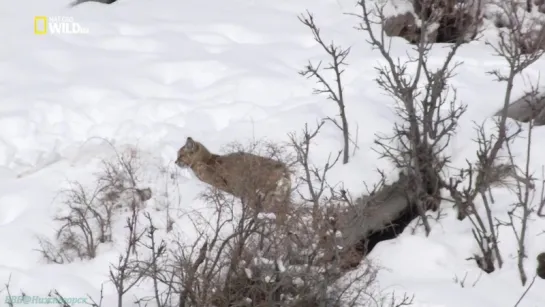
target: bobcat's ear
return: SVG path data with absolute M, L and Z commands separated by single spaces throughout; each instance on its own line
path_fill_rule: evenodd
M 184 147 L 185 147 L 190 150 L 192 150 L 196 148 L 196 144 L 194 140 L 190 137 L 189 137 L 186 139 L 186 143 Z

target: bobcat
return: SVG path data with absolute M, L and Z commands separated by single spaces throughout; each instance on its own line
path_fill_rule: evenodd
M 188 137 L 184 146 L 179 149 L 176 164 L 180 168 L 191 168 L 198 179 L 216 188 L 239 198 L 256 210 L 275 213 L 279 217 L 287 213 L 287 207 L 291 190 L 291 181 L 288 167 L 283 162 L 245 152 L 237 152 L 221 155 L 212 153 L 202 144 Z

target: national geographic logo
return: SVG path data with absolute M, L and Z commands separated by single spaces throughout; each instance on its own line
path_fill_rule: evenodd
M 37 35 L 43 35 L 52 34 L 56 35 L 61 34 L 85 34 L 89 33 L 89 29 L 86 27 L 84 27 L 75 21 L 73 17 L 61 16 L 54 16 L 50 17 L 44 16 L 34 16 L 34 33 Z

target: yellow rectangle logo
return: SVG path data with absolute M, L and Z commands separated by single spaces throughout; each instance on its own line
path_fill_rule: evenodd
M 42 35 L 47 34 L 47 32 L 48 18 L 45 16 L 36 16 L 34 19 L 34 33 L 38 35 Z M 42 26 L 42 27 L 39 26 L 43 25 Z

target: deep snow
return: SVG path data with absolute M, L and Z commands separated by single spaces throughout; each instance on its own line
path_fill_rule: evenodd
M 330 180 L 343 180 L 349 191 L 362 192 L 362 180 L 373 182 L 377 177 L 375 167 L 391 168 L 372 151 L 374 133 L 390 131 L 395 118 L 390 100 L 374 83 L 374 66 L 382 60 L 365 42 L 365 35 L 353 29 L 355 18 L 341 13 L 354 9 L 352 0 L 296 0 L 257 1 L 247 0 L 171 1 L 121 0 L 109 6 L 88 2 L 70 10 L 62 0 L 25 0 L 0 2 L 0 156 L 0 285 L 11 277 L 12 296 L 22 290 L 29 295 L 45 296 L 54 287 L 66 296 L 97 295 L 102 282 L 107 280 L 108 263 L 116 259 L 115 247 L 107 249 L 94 261 L 64 265 L 45 264 L 37 251 L 36 235 L 53 235 L 52 214 L 63 207 L 57 195 L 67 180 L 89 180 L 101 158 L 112 154 L 111 148 L 95 137 L 105 138 L 119 146 L 133 144 L 152 156 L 154 163 L 171 166 L 179 146 L 190 136 L 202 141 L 215 152 L 230 141 L 246 141 L 253 138 L 286 141 L 288 132 L 301 130 L 304 124 L 336 113 L 336 106 L 324 97 L 312 95 L 313 82 L 297 74 L 309 60 L 328 60 L 307 29 L 295 17 L 307 9 L 313 12 L 325 38 L 353 48 L 344 80 L 349 122 L 354 129 L 358 128 L 358 151 L 348 167 L 338 166 Z M 469 222 L 459 223 L 445 204 L 449 216 L 434 226 L 429 238 L 407 231 L 397 239 L 379 244 L 370 257 L 386 268 L 379 276 L 381 289 L 415 293 L 415 307 L 486 307 L 513 306 L 523 291 L 516 269 L 516 250 L 510 229 L 501 229 L 501 242 L 506 263 L 504 268 L 490 275 L 482 275 L 475 287 L 460 288 L 452 279 L 468 273 L 468 285 L 478 278 L 479 271 L 468 258 L 475 249 Z M 459 100 L 469 106 L 450 149 L 455 163 L 462 166 L 466 158 L 473 160 L 475 151 L 473 121 L 480 123 L 500 108 L 505 84 L 496 83 L 486 71 L 507 66 L 501 58 L 491 56 L 492 50 L 479 40 L 460 48 L 457 59 L 464 61 L 452 83 L 457 87 Z M 33 35 L 33 17 L 38 16 L 70 16 L 91 31 L 85 35 Z M 313 158 L 319 164 L 330 152 L 341 149 L 340 131 L 330 125 L 325 128 L 316 145 Z M 545 227 L 545 221 L 536 220 L 530 228 L 526 266 L 529 277 L 535 269 L 535 254 L 545 250 L 545 235 L 537 236 Z M 180 185 L 181 209 L 186 212 L 200 205 L 193 200 L 204 185 L 191 176 L 184 176 Z M 538 280 L 519 307 L 545 307 L 545 281 Z M 539 171 L 545 146 L 545 127 L 534 131 L 533 167 Z M 505 191 L 498 191 L 496 208 L 500 217 L 514 198 Z M 400 39 L 393 39 L 392 48 L 395 55 L 405 59 L 409 46 Z M 529 79 L 535 81 L 540 71 L 545 71 L 545 59 L 526 69 Z M 430 63 L 440 64 L 446 52 L 443 46 L 435 46 Z M 529 85 L 519 79 L 514 90 L 514 97 L 529 89 Z M 106 286 L 106 298 L 113 305 L 113 289 Z M 524 139 L 514 147 L 517 154 L 524 153 Z M 150 184 L 156 183 L 155 175 L 148 175 Z M 125 306 L 133 306 L 129 298 Z

